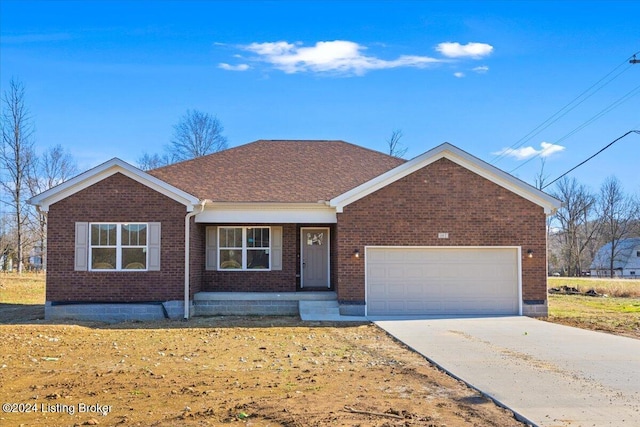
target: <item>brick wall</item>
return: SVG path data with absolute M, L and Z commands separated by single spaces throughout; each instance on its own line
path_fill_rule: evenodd
M 546 218 L 543 208 L 483 178 L 447 159 L 441 159 L 344 208 L 344 212 L 338 215 L 337 235 L 338 243 L 338 299 L 345 302 L 364 302 L 364 259 L 353 258 L 353 252 L 357 247 L 363 255 L 365 245 L 432 246 L 521 246 L 524 257 L 522 261 L 523 300 L 546 300 Z M 437 239 L 440 232 L 449 233 L 449 239 Z M 526 252 L 530 249 L 534 251 L 534 258 L 526 258 Z
M 52 205 L 48 214 L 48 262 L 46 296 L 46 301 L 112 301 L 117 302 L 183 300 L 184 278 L 184 219 L 187 209 L 182 205 L 141 184 L 118 173 Z M 161 271 L 147 272 L 74 272 L 74 242 L 76 221 L 85 222 L 161 222 Z
M 204 271 L 205 261 L 205 243 L 206 245 L 205 225 L 195 223 L 195 217 L 191 217 L 190 234 L 190 297 L 193 299 L 194 294 L 203 290 Z

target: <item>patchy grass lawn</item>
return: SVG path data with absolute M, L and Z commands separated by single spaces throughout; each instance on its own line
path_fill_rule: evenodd
M 547 320 L 586 329 L 597 330 L 640 339 L 640 280 L 577 278 L 550 278 L 548 283 L 550 287 L 568 286 L 577 288 L 581 293 L 593 289 L 600 294 L 607 295 L 607 297 L 592 297 L 577 295 L 549 295 L 549 316 Z
M 44 304 L 45 300 L 45 275 L 41 273 L 24 273 L 21 275 L 14 273 L 0 273 L 0 303 L 5 304 L 16 304 L 25 305 Z
M 633 298 L 640 298 L 640 280 L 620 279 L 583 278 L 559 277 L 550 277 L 548 280 L 548 288 L 567 286 L 576 288 L 581 292 L 585 292 L 592 289 L 599 293 L 612 297 Z
M 235 424 L 257 426 L 523 426 L 510 412 L 432 366 L 422 357 L 403 346 L 372 324 L 340 324 L 303 322 L 293 317 L 224 317 L 198 318 L 188 321 L 131 322 L 108 325 L 100 323 L 24 321 L 16 310 L 0 322 L 0 402 L 11 404 L 0 415 L 0 426 L 59 426 L 85 425 L 196 426 Z M 26 277 L 10 280 L 5 275 L 0 296 L 0 315 L 14 304 L 24 308 L 43 299 L 43 280 L 30 280 Z

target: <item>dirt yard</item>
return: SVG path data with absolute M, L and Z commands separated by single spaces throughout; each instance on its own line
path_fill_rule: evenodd
M 295 318 L 200 318 L 189 322 L 167 321 L 154 323 L 90 324 L 48 324 L 40 320 L 30 320 L 28 324 L 0 324 L 0 359 L 0 400 L 3 404 L 0 422 L 1 426 L 68 426 L 77 425 L 198 426 L 227 424 L 264 426 L 521 426 L 512 414 L 430 365 L 426 360 L 400 345 L 375 326 L 368 324 L 355 325 L 304 323 Z

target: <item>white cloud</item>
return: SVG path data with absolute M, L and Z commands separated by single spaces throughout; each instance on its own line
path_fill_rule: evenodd
M 226 63 L 219 63 L 218 67 L 225 70 L 234 71 L 245 71 L 249 69 L 250 67 L 246 64 L 231 65 Z
M 35 33 L 33 34 L 28 34 L 11 36 L 9 35 L 2 37 L 2 42 L 9 44 L 31 43 L 44 42 L 54 42 L 71 40 L 72 36 L 67 33 Z
M 421 68 L 435 63 L 444 62 L 444 60 L 424 56 L 412 55 L 403 55 L 391 60 L 386 60 L 372 56 L 368 56 L 363 53 L 366 47 L 354 42 L 342 40 L 321 41 L 312 46 L 306 47 L 299 43 L 289 43 L 285 41 L 260 43 L 253 43 L 239 47 L 257 55 L 256 60 L 270 64 L 277 69 L 289 74 L 301 72 L 319 72 L 362 75 L 371 70 L 405 67 L 416 67 Z M 232 69 L 233 66 L 226 64 L 225 69 Z
M 451 58 L 456 58 L 467 57 L 477 59 L 487 56 L 493 51 L 493 46 L 483 43 L 468 43 L 465 45 L 455 42 L 444 42 L 436 45 L 436 50 L 445 56 Z
M 477 73 L 482 74 L 483 74 L 489 71 L 489 67 L 487 66 L 479 66 L 474 68 L 471 70 Z
M 462 78 L 466 76 L 465 75 L 463 72 L 455 72 L 453 75 L 458 78 Z
M 510 148 L 505 148 L 497 152 L 491 153 L 496 155 L 512 157 L 518 160 L 524 160 L 535 156 L 539 156 L 545 158 L 557 153 L 564 151 L 566 147 L 546 142 L 541 142 L 539 150 L 531 146 L 514 149 Z

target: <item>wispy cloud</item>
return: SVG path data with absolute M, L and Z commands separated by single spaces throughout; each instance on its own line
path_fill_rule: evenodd
M 466 76 L 465 75 L 463 72 L 455 72 L 453 75 L 458 78 L 462 78 Z
M 12 35 L 6 35 L 1 38 L 2 43 L 13 44 L 31 43 L 44 42 L 53 42 L 70 40 L 73 37 L 67 33 L 52 33 L 46 34 L 34 34 Z
M 564 151 L 566 147 L 559 145 L 546 142 L 541 142 L 540 149 L 537 149 L 532 146 L 517 148 L 518 149 L 509 148 L 505 148 L 497 152 L 491 154 L 503 156 L 512 157 L 518 160 L 525 160 L 535 156 L 539 156 L 545 158 L 557 153 Z
M 464 58 L 466 57 L 474 59 L 480 59 L 491 54 L 493 50 L 493 46 L 489 44 L 472 42 L 464 45 L 457 42 L 444 42 L 436 45 L 436 50 L 448 58 Z
M 489 67 L 487 66 L 479 66 L 474 68 L 471 70 L 477 73 L 482 74 L 483 74 L 489 71 Z
M 249 69 L 249 65 L 245 64 L 231 65 L 227 63 L 219 63 L 218 67 L 225 70 L 234 71 L 245 71 Z
M 254 60 L 269 64 L 275 68 L 289 74 L 304 72 L 330 73 L 352 75 L 362 75 L 369 71 L 405 67 L 414 67 L 421 68 L 441 62 L 445 62 L 446 60 L 425 56 L 415 55 L 402 55 L 394 59 L 384 59 L 365 54 L 366 47 L 352 41 L 337 40 L 333 41 L 321 41 L 312 46 L 305 47 L 300 43 L 290 43 L 285 41 L 258 43 L 240 46 L 244 50 L 257 55 Z M 223 67 L 221 63 L 220 68 L 232 70 L 238 67 L 227 64 Z

